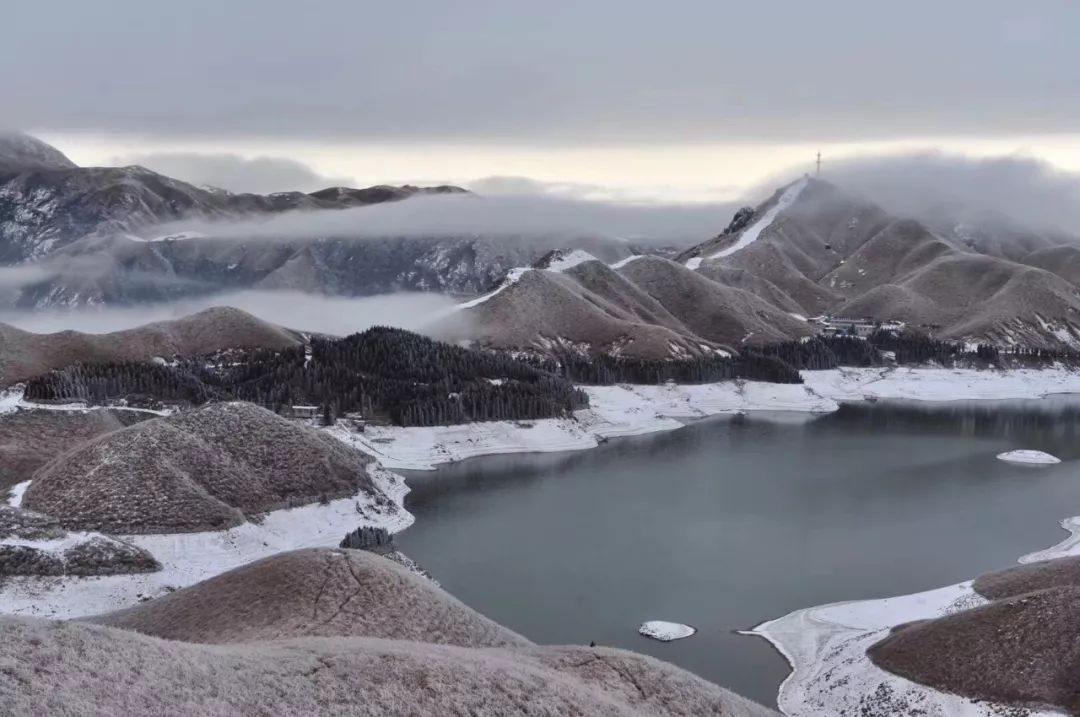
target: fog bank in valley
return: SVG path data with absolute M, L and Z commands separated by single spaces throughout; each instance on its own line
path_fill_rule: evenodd
M 425 332 L 455 311 L 455 302 L 446 296 L 430 293 L 399 293 L 357 298 L 348 298 L 289 292 L 245 291 L 139 307 L 92 307 L 67 310 L 0 312 L 0 322 L 38 333 L 73 330 L 89 333 L 105 333 L 139 326 L 150 322 L 180 318 L 214 306 L 231 306 L 248 312 L 266 321 L 298 330 L 337 335 L 346 335 L 377 325 L 387 325 Z

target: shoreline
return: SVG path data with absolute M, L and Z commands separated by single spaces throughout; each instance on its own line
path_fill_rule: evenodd
M 486 455 L 586 450 L 609 439 L 676 430 L 697 419 L 755 411 L 811 416 L 838 411 L 840 403 L 882 400 L 908 400 L 926 402 L 1035 399 L 1056 394 L 1080 394 L 1080 372 L 1061 368 L 996 370 L 917 368 L 848 368 L 802 372 L 804 384 L 775 384 L 738 380 L 709 384 L 581 386 L 590 396 L 590 407 L 576 412 L 573 418 L 488 422 L 428 427 L 368 426 L 363 433 L 354 433 L 340 426 L 324 429 L 336 438 L 372 456 L 392 470 L 434 470 L 440 465 Z
M 911 621 L 936 618 L 989 602 L 973 589 L 974 579 L 942 587 L 898 596 L 834 602 L 798 610 L 762 622 L 738 634 L 762 638 L 787 661 L 790 671 L 778 688 L 777 705 L 787 717 L 814 717 L 821 714 L 839 714 L 868 709 L 918 710 L 943 717 L 987 717 L 998 714 L 1013 717 L 1057 717 L 1061 711 L 1005 706 L 943 692 L 891 673 L 872 664 L 864 650 L 887 635 L 893 627 Z M 1080 515 L 1059 520 L 1059 526 L 1070 534 L 1048 548 L 1024 554 L 1015 560 L 1019 564 L 1080 555 Z
M 372 462 L 369 469 L 373 481 L 393 505 L 390 510 L 384 510 L 363 493 L 322 504 L 316 503 L 266 513 L 257 522 L 249 521 L 227 530 L 184 533 L 121 535 L 113 536 L 149 551 L 163 566 L 157 572 L 94 576 L 10 576 L 0 583 L 0 613 L 54 619 L 71 619 L 90 616 L 128 607 L 204 580 L 232 569 L 281 552 L 309 547 L 337 547 L 346 534 L 361 526 L 382 527 L 395 534 L 413 524 L 414 518 L 404 507 L 404 500 L 409 490 L 402 477 Z M 18 506 L 27 482 L 16 485 L 7 504 Z
M 550 452 L 590 449 L 611 438 L 681 429 L 690 420 L 755 411 L 785 412 L 789 417 L 810 419 L 839 410 L 840 403 L 882 399 L 928 401 L 1033 399 L 1053 394 L 1080 393 L 1080 373 L 1059 368 L 1038 370 L 1005 370 L 877 368 L 803 372 L 805 384 L 772 384 L 742 381 L 694 385 L 637 385 L 587 386 L 591 405 L 571 418 L 478 423 L 426 428 L 368 427 L 364 433 L 352 433 L 340 425 L 322 430 L 376 458 L 369 470 L 397 509 L 380 515 L 370 503 L 359 513 L 355 497 L 272 512 L 257 523 L 249 522 L 227 531 L 158 535 L 117 536 L 150 551 L 164 565 L 160 572 L 91 577 L 11 577 L 0 588 L 0 613 L 56 618 L 76 618 L 127 607 L 275 553 L 303 547 L 337 545 L 344 534 L 363 524 L 398 532 L 415 520 L 403 505 L 409 487 L 393 469 L 433 470 L 440 464 L 497 453 Z M 944 607 L 940 600 L 930 603 L 922 593 L 879 601 L 858 601 L 811 608 L 765 622 L 740 633 L 765 638 L 787 661 L 792 670 L 781 685 L 777 701 L 789 715 L 820 714 L 820 710 L 801 711 L 795 689 L 806 679 L 806 656 L 829 647 L 851 657 L 853 644 L 874 639 L 896 611 L 866 611 L 867 604 L 899 605 L 914 599 L 910 620 Z M 1037 560 L 1054 550 L 1073 549 L 1080 553 L 1080 520 L 1079 516 L 1061 522 L 1070 535 L 1052 548 L 1025 556 Z M 0 413 L 35 405 L 7 392 L 0 394 Z M 925 689 L 884 673 L 897 695 Z M 51 410 L 94 410 L 82 403 L 47 407 Z M 966 595 L 956 593 L 963 584 L 951 586 L 953 602 Z M 944 715 L 986 714 L 949 709 Z M 815 652 L 798 647 L 808 638 Z M 11 496 L 16 501 L 25 485 L 18 485 Z

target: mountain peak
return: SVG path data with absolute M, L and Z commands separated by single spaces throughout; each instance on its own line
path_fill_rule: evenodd
M 14 131 L 0 131 L 0 170 L 51 169 L 72 169 L 78 166 L 56 148 L 43 141 L 25 133 Z

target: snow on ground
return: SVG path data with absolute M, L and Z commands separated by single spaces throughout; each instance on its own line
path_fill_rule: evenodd
M 0 392 L 0 415 L 16 411 L 19 407 L 23 399 L 23 390 L 21 387 L 11 388 Z
M 969 581 L 930 591 L 892 598 L 838 603 L 800 610 L 760 625 L 747 633 L 764 637 L 786 657 L 793 671 L 781 686 L 777 702 L 785 714 L 795 717 L 829 714 L 923 714 L 941 717 L 982 717 L 990 715 L 1049 716 L 1057 712 L 1004 708 L 933 690 L 877 668 L 866 658 L 865 649 L 886 636 L 895 625 L 919 619 L 930 619 L 985 602 Z M 890 371 L 862 369 L 805 373 L 806 381 L 814 390 L 842 401 L 865 396 L 933 400 L 1036 398 L 1050 394 L 1080 392 L 1080 374 L 1061 369 L 1000 371 L 921 369 L 897 369 Z M 1051 548 L 1020 557 L 1022 563 L 1080 554 L 1080 515 L 1060 523 L 1071 535 Z M 1030 450 L 1011 453 L 1038 453 Z
M 936 617 L 984 602 L 972 589 L 970 581 L 960 584 L 916 594 L 877 600 L 838 603 L 797 611 L 781 618 L 764 623 L 745 633 L 766 638 L 788 660 L 793 670 L 779 690 L 778 703 L 784 714 L 794 717 L 853 714 L 878 715 L 920 714 L 941 717 L 982 717 L 998 714 L 992 706 L 930 689 L 877 668 L 864 655 L 868 647 L 887 636 L 892 626 L 913 620 Z M 1027 714 L 1009 712 L 1014 717 Z M 1052 713 L 1031 712 L 1039 715 Z
M 613 269 L 617 269 L 621 268 L 638 259 L 642 258 L 643 255 L 634 254 L 609 265 Z
M 1000 460 L 1007 462 L 1014 463 L 1034 465 L 1050 465 L 1060 463 L 1060 459 L 1050 454 L 1036 450 L 1014 450 L 1001 453 L 996 456 Z
M 102 533 L 83 531 L 65 533 L 61 538 L 43 539 L 28 539 L 12 536 L 0 538 L 0 546 L 9 546 L 29 548 L 58 557 L 62 557 L 70 550 L 86 543 L 96 540 L 102 540 L 110 542 L 116 542 Z
M 368 426 L 363 433 L 355 433 L 341 426 L 325 429 L 334 437 L 377 458 L 382 465 L 392 469 L 432 470 L 438 464 L 489 454 L 577 450 L 596 447 L 597 438 L 568 419 L 548 419 L 531 421 L 497 421 L 446 426 L 400 428 L 387 426 Z
M 391 532 L 398 532 L 412 523 L 414 517 L 402 507 L 408 489 L 401 477 L 372 465 L 372 479 L 397 508 L 389 511 L 376 505 L 364 494 L 333 501 L 325 505 L 315 504 L 268 513 L 259 523 L 248 522 L 229 530 L 176 534 L 119 536 L 124 540 L 146 549 L 162 564 L 163 570 L 153 573 L 90 577 L 8 577 L 0 587 L 0 613 L 58 618 L 71 618 L 96 614 L 134 605 L 142 599 L 158 596 L 279 552 L 309 547 L 336 547 L 346 533 L 364 525 L 384 527 Z
M 802 375 L 807 385 L 817 393 L 838 401 L 872 399 L 905 399 L 931 401 L 1040 398 L 1048 395 L 1064 393 L 1080 393 L 1080 373 L 1062 368 L 1041 369 L 991 370 L 924 368 L 845 368 L 822 371 L 804 371 Z
M 886 636 L 894 626 L 916 620 L 935 618 L 985 603 L 968 582 L 899 597 L 835 603 L 801 610 L 762 624 L 742 634 L 760 636 L 769 641 L 789 662 L 793 670 L 780 687 L 778 703 L 783 713 L 792 717 L 816 717 L 820 715 L 863 714 L 875 715 L 919 714 L 937 717 L 1047 717 L 1061 713 L 999 706 L 933 690 L 878 668 L 866 657 L 865 650 Z M 1029 562 L 1080 554 L 1080 517 L 1062 522 L 1073 535 L 1052 548 L 1025 556 L 1019 562 Z
M 792 184 L 783 192 L 777 201 L 761 218 L 742 233 L 734 244 L 710 256 L 710 259 L 720 258 L 734 253 L 756 241 L 764 230 L 768 228 L 782 211 L 792 205 L 808 183 L 808 177 L 803 177 Z
M 499 286 L 493 291 L 471 300 L 458 305 L 459 310 L 473 307 L 485 302 L 508 287 L 518 282 L 521 278 L 530 269 L 526 268 L 516 268 L 509 271 Z
M 33 410 L 44 410 L 74 412 L 84 413 L 96 410 L 122 410 L 137 411 L 162 416 L 171 415 L 172 411 L 168 409 L 158 410 L 115 405 L 105 406 L 92 406 L 82 401 L 66 403 L 42 403 L 26 400 L 24 396 L 24 384 L 17 384 L 0 392 L 0 415 L 13 412 L 20 409 Z
M 668 642 L 689 637 L 696 633 L 696 628 L 686 625 L 678 623 L 663 621 L 649 621 L 642 624 L 639 628 L 638 632 L 643 635 L 664 642 Z
M 593 447 L 607 438 L 673 430 L 685 425 L 679 420 L 752 410 L 784 412 L 776 415 L 805 416 L 837 410 L 839 401 L 888 398 L 939 400 L 1035 398 L 1056 393 L 1080 393 L 1080 374 L 1061 369 L 1001 371 L 875 368 L 804 372 L 804 386 L 735 381 L 700 385 L 627 385 L 586 387 L 591 405 L 571 418 L 419 428 L 371 427 L 356 434 L 339 425 L 326 430 L 332 435 L 372 455 L 388 468 L 432 469 L 436 464 L 492 453 L 577 450 Z M 372 468 L 377 481 L 399 509 L 382 513 L 370 501 L 340 500 L 270 513 L 259 524 L 247 523 L 227 531 L 166 535 L 121 536 L 152 553 L 165 567 L 157 573 L 86 578 L 10 578 L 0 589 L 0 612 L 71 618 L 108 611 L 196 582 L 268 555 L 301 547 L 337 545 L 343 534 L 361 525 L 383 526 L 396 533 L 414 520 L 401 506 L 407 488 L 401 478 L 381 468 Z M 780 704 L 791 715 L 831 714 L 881 703 L 883 693 L 917 704 L 935 705 L 940 715 L 982 715 L 988 712 L 962 698 L 938 694 L 878 670 L 861 657 L 864 649 L 899 621 L 942 614 L 959 603 L 977 600 L 968 583 L 916 595 L 811 608 L 761 625 L 753 632 L 771 641 L 791 662 L 795 670 L 781 688 Z M 1080 552 L 1080 517 L 1062 522 L 1071 535 L 1056 548 L 1025 556 L 1024 561 Z M 12 411 L 26 404 L 19 390 L 0 393 L 0 413 Z M 9 503 L 18 505 L 26 483 L 13 487 Z M 80 403 L 64 410 L 88 410 Z
M 685 262 L 686 267 L 692 270 L 697 270 L 704 260 L 700 257 L 692 257 Z
M 326 429 L 335 437 L 377 458 L 383 465 L 393 469 L 431 470 L 439 464 L 487 454 L 581 450 L 594 447 L 604 439 L 678 429 L 685 424 L 676 418 L 698 418 L 747 410 L 792 411 L 824 413 L 837 410 L 837 403 L 807 390 L 805 386 L 735 381 L 714 384 L 645 386 L 641 385 L 593 386 L 584 387 L 590 398 L 590 408 L 576 412 L 574 418 L 487 422 L 447 426 L 417 427 L 368 426 L 363 433 L 355 433 L 342 426 Z
M 9 488 L 7 503 L 9 506 L 17 508 L 21 507 L 23 496 L 31 481 L 28 480 L 17 484 Z
M 645 385 L 583 386 L 590 398 L 590 408 L 576 412 L 574 418 L 491 422 L 450 426 L 416 427 L 368 426 L 364 433 L 354 433 L 339 425 L 329 430 L 332 435 L 373 456 L 390 469 L 432 470 L 436 465 L 488 454 L 580 450 L 593 447 L 605 439 L 679 429 L 683 420 L 747 411 L 792 412 L 806 414 L 835 412 L 839 402 L 871 399 L 956 400 L 1036 398 L 1055 393 L 1080 393 L 1080 373 L 1062 369 L 999 371 L 948 369 L 869 368 L 803 372 L 805 385 L 736 381 L 697 385 Z

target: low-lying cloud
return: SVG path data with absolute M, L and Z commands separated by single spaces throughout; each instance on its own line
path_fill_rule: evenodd
M 987 158 L 974 158 L 940 152 L 924 152 L 898 156 L 869 156 L 828 162 L 823 172 L 823 178 L 870 199 L 895 215 L 924 219 L 951 217 L 958 220 L 974 215 L 1007 217 L 1035 230 L 1057 230 L 1080 235 L 1080 174 L 1063 171 L 1044 161 L 1022 155 Z M 790 181 L 790 176 L 773 182 Z
M 45 333 L 71 329 L 89 333 L 104 333 L 136 327 L 152 322 L 180 318 L 214 306 L 230 306 L 244 310 L 266 321 L 298 330 L 337 335 L 347 335 L 377 325 L 386 325 L 419 331 L 427 330 L 457 310 L 456 303 L 447 296 L 431 293 L 397 293 L 358 298 L 348 298 L 283 291 L 243 291 L 212 296 L 137 307 L 91 307 L 61 310 L 0 312 L 0 321 L 30 331 Z
M 279 157 L 262 157 L 248 158 L 232 154 L 168 153 L 136 154 L 113 158 L 113 165 L 140 165 L 157 172 L 192 184 L 210 186 L 238 193 L 266 194 L 289 191 L 311 192 L 333 186 L 347 186 L 355 183 L 352 178 L 322 175 L 306 164 L 292 159 Z
M 576 200 L 625 204 L 672 206 L 682 206 L 694 203 L 726 203 L 741 193 L 740 188 L 733 186 L 705 186 L 697 187 L 653 185 L 616 186 L 592 183 L 569 181 L 544 181 L 525 176 L 507 175 L 494 175 L 467 182 L 467 187 L 476 193 L 488 196 L 535 196 Z
M 728 223 L 736 205 L 731 203 L 690 204 L 640 204 L 588 201 L 546 196 L 509 195 L 505 196 L 442 195 L 418 197 L 403 201 L 342 210 L 297 211 L 268 217 L 220 221 L 184 221 L 162 225 L 143 231 L 144 235 L 164 235 L 193 230 L 215 238 L 244 240 L 277 239 L 421 237 L 562 235 L 619 238 L 637 242 L 666 245 L 687 245 L 702 241 L 716 234 Z

